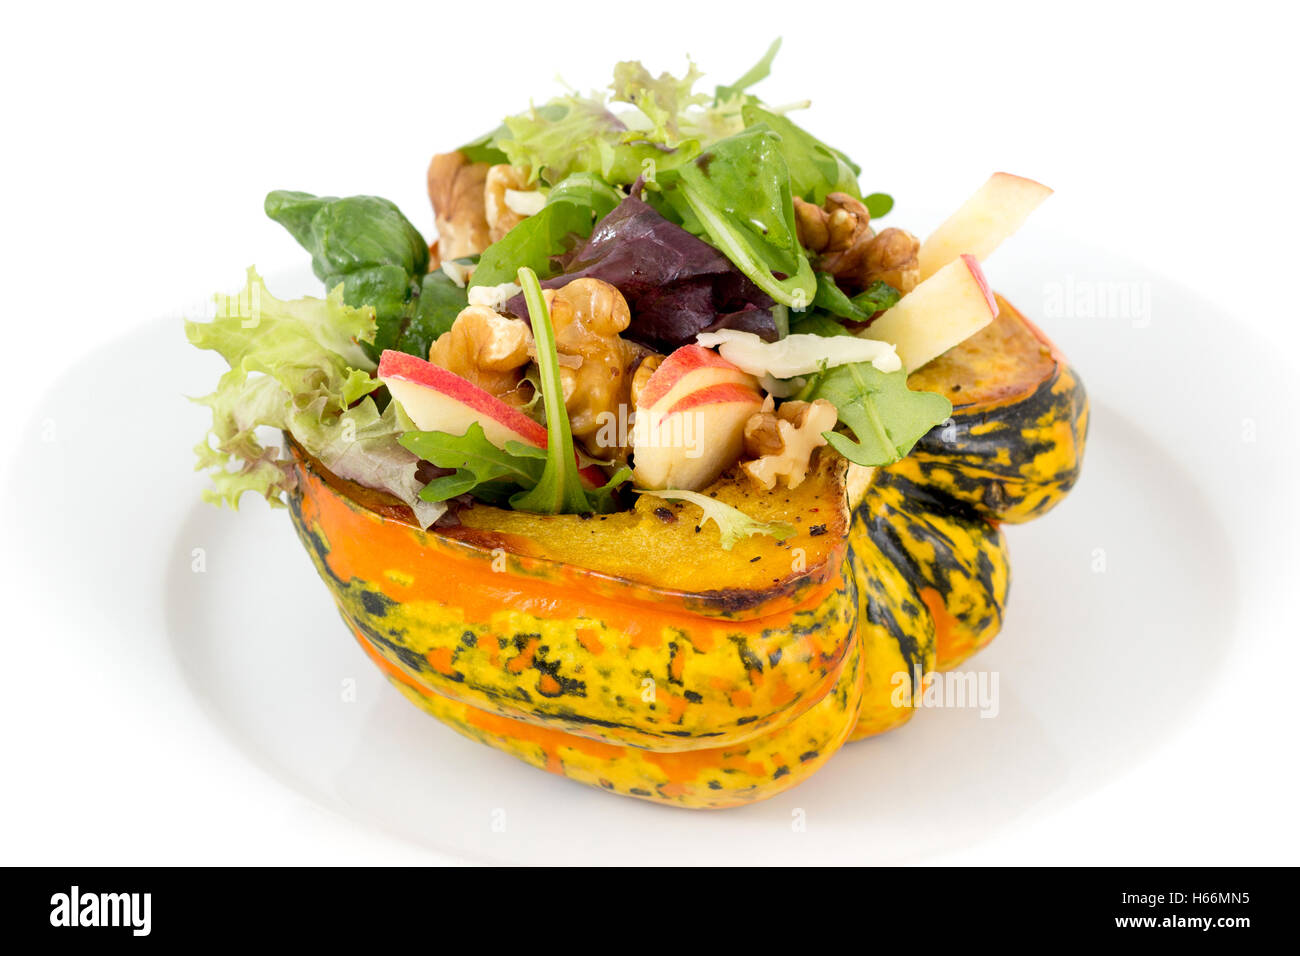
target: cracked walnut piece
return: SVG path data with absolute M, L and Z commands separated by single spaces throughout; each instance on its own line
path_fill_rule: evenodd
M 510 405 L 518 407 L 527 404 L 532 396 L 532 386 L 524 378 L 524 370 L 529 362 L 533 344 L 531 330 L 525 321 L 504 316 L 485 306 L 468 306 L 459 313 L 452 326 L 433 343 L 428 357 L 431 363 L 462 377 Z
M 920 242 L 917 237 L 903 230 L 891 227 L 882 231 L 867 244 L 862 270 L 861 281 L 864 288 L 876 281 L 883 281 L 903 294 L 911 292 L 920 282 L 920 269 L 919 258 Z
M 580 358 L 580 364 L 574 367 L 562 361 L 560 375 L 573 435 L 593 454 L 625 459 L 628 450 L 619 442 L 619 411 L 628 408 L 632 366 L 641 356 L 640 351 L 619 336 L 631 322 L 630 309 L 617 287 L 598 279 L 580 277 L 555 290 L 548 289 L 543 292 L 555 331 L 556 347 L 562 359 L 567 356 Z M 608 423 L 613 425 L 612 434 L 605 429 Z
M 788 488 L 796 488 L 806 478 L 812 453 L 827 442 L 822 433 L 832 430 L 838 421 L 838 414 L 834 405 L 825 399 L 817 399 L 811 403 L 799 401 L 787 401 L 774 411 L 774 400 L 769 395 L 760 411 L 749 419 L 744 430 L 744 453 L 754 458 L 740 466 L 755 485 L 765 490 L 774 489 L 778 477 L 784 477 Z
M 486 163 L 471 163 L 463 153 L 457 152 L 434 155 L 428 169 L 427 178 L 428 193 L 435 213 L 435 223 L 438 234 L 437 247 L 438 259 L 445 261 L 480 253 L 491 243 L 490 230 L 485 208 L 485 185 L 490 166 Z
M 829 193 L 823 208 L 795 197 L 796 222 L 799 241 L 808 249 L 818 254 L 818 266 L 855 291 L 867 288 L 874 281 L 884 281 L 904 294 L 910 292 L 920 281 L 919 251 L 920 241 L 902 229 L 888 228 L 876 235 L 870 225 L 870 215 L 863 203 L 844 193 Z

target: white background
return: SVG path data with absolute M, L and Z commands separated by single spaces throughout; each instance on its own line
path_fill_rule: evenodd
M 786 38 L 773 77 L 758 90 L 772 104 L 813 97 L 801 121 L 855 157 L 864 167 L 863 185 L 898 198 L 891 222 L 923 233 L 936 222 L 918 211 L 951 209 L 996 168 L 1028 175 L 1057 189 L 1034 225 L 1116 251 L 1196 291 L 1289 355 L 1296 346 L 1296 63 L 1294 13 L 1282 4 L 853 3 L 395 4 L 366 4 L 30 5 L 8 13 L 3 41 L 4 137 L 5 421 L 24 423 L 59 370 L 148 318 L 199 310 L 211 290 L 237 288 L 249 263 L 270 272 L 303 259 L 293 241 L 262 214 L 261 197 L 271 188 L 389 196 L 427 235 L 432 225 L 423 183 L 427 159 L 494 126 L 499 117 L 556 91 L 556 75 L 582 90 L 601 86 L 615 60 L 640 58 L 654 69 L 681 70 L 687 52 L 707 71 L 705 84 L 729 81 L 749 66 L 776 34 Z M 1233 663 L 1243 678 L 1222 692 L 1223 715 L 1176 739 L 1142 766 L 1069 810 L 944 858 L 950 862 L 1294 862 L 1295 725 L 1284 684 L 1267 680 L 1294 662 L 1295 618 L 1279 601 L 1271 659 Z M 78 780 L 75 760 L 19 723 L 51 691 L 10 673 L 2 741 L 17 778 L 86 787 L 84 827 L 15 787 L 0 797 L 4 859 L 30 862 L 419 860 L 424 856 L 331 822 L 258 820 L 256 803 L 241 810 L 252 831 L 189 830 L 184 845 L 146 825 L 125 836 L 101 825 L 91 782 Z M 40 639 L 39 619 L 6 602 L 4 641 Z M 1210 381 L 1179 385 L 1204 403 L 1222 399 Z M 87 414 L 132 415 L 109 396 Z

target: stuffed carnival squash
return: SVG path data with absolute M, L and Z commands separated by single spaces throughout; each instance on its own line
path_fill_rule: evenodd
M 1005 539 L 996 516 L 916 473 L 909 459 L 874 471 L 850 508 L 842 461 L 824 455 L 814 475 L 794 491 L 764 499 L 730 475 L 709 491 L 768 520 L 790 520 L 800 530 L 782 542 L 754 537 L 725 552 L 696 507 L 641 499 L 633 510 L 608 516 L 530 516 L 475 503 L 456 528 L 424 531 L 400 502 L 340 480 L 298 449 L 299 483 L 290 498 L 295 527 L 358 642 L 411 701 L 462 733 L 544 769 L 611 791 L 686 807 L 728 807 L 772 796 L 806 778 L 846 741 L 889 730 L 912 716 L 911 680 L 956 666 L 997 635 L 1011 578 Z M 945 475 L 999 473 L 1018 497 L 1001 505 L 1012 513 L 1040 501 L 1031 518 L 1057 503 L 1078 477 L 1087 425 L 1087 399 L 1077 378 L 1050 344 L 1004 300 L 998 320 L 977 337 L 914 374 L 972 398 L 924 439 Z M 1000 433 L 998 448 L 966 438 L 972 428 Z M 909 683 L 908 704 L 896 703 L 902 675 Z M 1022 472 L 1001 463 L 1019 458 Z
M 845 743 L 891 730 L 910 718 L 931 674 L 959 666 L 1001 629 L 1011 576 L 1003 525 L 1035 519 L 1056 505 L 1077 481 L 1087 431 L 1088 403 L 1080 380 L 1044 335 L 989 288 L 980 264 L 1051 191 L 1031 181 L 998 173 L 924 243 L 900 229 L 876 227 L 893 200 L 858 190 L 856 165 L 745 91 L 765 74 L 775 47 L 743 81 L 702 98 L 684 81 L 620 63 L 610 103 L 564 96 L 431 163 L 427 180 L 439 237 L 430 247 L 392 203 L 373 197 L 331 198 L 279 191 L 267 196 L 266 211 L 310 251 L 328 298 L 278 301 L 253 273 L 242 295 L 220 298 L 216 321 L 187 326 L 192 343 L 221 352 L 231 368 L 210 397 L 214 428 L 197 450 L 221 500 L 235 505 L 246 490 L 288 507 L 298 535 L 359 646 L 408 700 L 461 733 L 537 767 L 621 795 L 690 808 L 727 808 L 770 797 L 808 778 Z M 284 453 L 258 442 L 259 426 L 282 430 Z

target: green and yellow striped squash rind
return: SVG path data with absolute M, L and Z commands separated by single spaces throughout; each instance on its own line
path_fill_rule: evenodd
M 935 624 L 911 576 L 873 541 L 870 515 L 880 504 L 877 470 L 861 504 L 855 509 L 850 532 L 850 560 L 858 586 L 859 602 L 858 631 L 867 663 L 860 717 L 850 739 L 855 740 L 889 731 L 911 718 L 923 677 L 934 670 L 936 657 Z
M 876 472 L 864 503 L 856 509 L 850 538 L 854 550 L 876 551 L 907 580 L 933 623 L 936 656 L 928 670 L 949 671 L 991 641 L 1001 628 L 1010 582 L 1010 566 L 1005 536 L 998 526 L 974 514 L 957 509 L 892 469 L 881 469 Z M 860 545 L 861 537 L 870 540 L 870 549 Z
M 379 654 L 359 632 L 357 639 L 409 701 L 467 737 L 511 755 L 531 765 L 613 793 L 664 804 L 699 809 L 723 809 L 769 798 L 802 782 L 818 770 L 847 739 L 855 724 L 862 693 L 865 658 L 858 642 L 853 641 L 848 656 L 837 665 L 830 688 L 813 706 L 782 724 L 743 741 L 718 747 L 672 752 L 605 743 L 538 724 L 494 714 L 430 690 Z
M 694 613 L 663 596 L 657 605 L 621 601 L 586 587 L 581 569 L 468 544 L 385 517 L 354 502 L 316 474 L 317 466 L 304 462 L 290 508 L 297 531 L 345 618 L 385 658 L 425 688 L 487 711 L 605 742 L 676 752 L 745 741 L 799 715 L 827 694 L 854 640 L 857 618 L 857 582 L 844 565 L 832 579 L 788 608 L 742 620 Z
M 988 519 L 1005 523 L 1022 523 L 1041 516 L 1061 502 L 1080 476 L 1089 418 L 1086 391 L 1074 370 L 1059 359 L 1052 374 L 1027 395 L 986 405 L 957 406 L 949 423 L 929 431 L 907 457 L 887 469 L 934 495 L 944 497 Z

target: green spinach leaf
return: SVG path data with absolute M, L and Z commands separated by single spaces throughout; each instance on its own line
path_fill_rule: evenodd
M 374 309 L 377 328 L 373 343 L 367 343 L 367 350 L 374 359 L 385 349 L 396 348 L 421 290 L 421 279 L 428 270 L 429 251 L 424 239 L 392 202 L 375 196 L 318 197 L 308 193 L 281 190 L 268 193 L 264 208 L 269 217 L 284 226 L 311 255 L 313 271 L 329 290 L 342 283 L 344 303 L 354 307 L 370 306 Z
M 526 267 L 547 279 L 559 271 L 556 260 L 590 235 L 596 223 L 618 205 L 623 195 L 592 173 L 579 173 L 568 177 L 553 189 L 541 211 L 522 220 L 501 239 L 484 251 L 470 281 L 470 287 L 493 286 L 514 281 L 519 268 Z
M 789 169 L 792 190 L 796 196 L 820 205 L 830 192 L 844 192 L 855 198 L 861 198 L 855 167 L 841 153 L 810 134 L 787 117 L 767 111 L 753 102 L 743 106 L 742 115 L 747 129 L 766 128 L 778 134 L 780 151 Z
M 882 193 L 873 193 L 862 199 L 872 219 L 877 219 L 882 217 L 892 210 L 894 203 L 892 196 Z
M 697 231 L 728 257 L 735 266 L 778 303 L 797 308 L 807 307 L 815 294 L 816 282 L 812 267 L 797 240 L 789 171 L 779 148 L 779 138 L 770 130 L 758 127 L 720 141 L 689 163 L 666 172 L 659 178 L 668 202 L 672 203 L 688 231 Z
M 496 129 L 464 145 L 458 150 L 472 163 L 484 162 L 492 165 L 509 163 L 509 159 L 505 152 L 493 144 L 504 138 L 508 138 L 510 134 L 509 130 L 504 124 Z
M 875 313 L 892 307 L 901 297 L 900 292 L 882 281 L 876 281 L 864 291 L 851 298 L 840 289 L 831 275 L 818 271 L 817 276 L 817 289 L 812 303 L 814 308 L 823 310 L 839 317 L 861 322 L 869 321 Z
M 826 337 L 841 336 L 850 336 L 854 334 L 829 313 L 820 309 L 816 309 L 799 314 L 797 320 L 791 324 L 791 334 L 814 334 Z
M 419 296 L 412 314 L 392 347 L 407 354 L 427 357 L 431 346 L 438 337 L 449 329 L 459 314 L 468 304 L 467 289 L 457 285 L 442 269 L 423 275 Z

